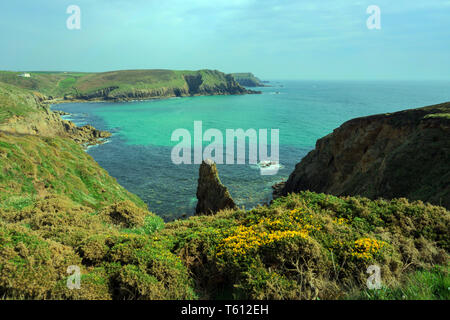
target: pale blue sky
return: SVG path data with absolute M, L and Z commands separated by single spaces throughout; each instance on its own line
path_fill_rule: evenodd
M 450 0 L 444 0 L 319 0 L 228 0 L 224 1 L 206 0 L 21 0 L 0 2 L 0 31 L 1 35 L 0 70 L 46 70 L 101 71 L 124 69 L 198 69 L 207 68 L 230 72 L 250 71 L 264 79 L 412 79 L 417 80 L 450 79 Z M 67 15 L 66 8 L 73 3 L 81 8 L 81 30 L 67 30 L 66 25 Z M 378 5 L 381 9 L 381 30 L 368 30 L 366 26 L 367 15 L 366 10 L 369 5 Z

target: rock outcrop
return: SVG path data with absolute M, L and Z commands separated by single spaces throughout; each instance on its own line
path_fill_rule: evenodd
M 236 205 L 230 195 L 226 187 L 220 181 L 216 165 L 212 160 L 207 159 L 202 162 L 199 171 L 199 175 L 197 193 L 197 197 L 198 201 L 196 209 L 196 215 L 211 215 L 223 209 L 235 209 Z
M 104 139 L 110 137 L 111 133 L 104 131 L 100 131 L 89 125 L 78 127 L 73 123 L 69 121 L 61 119 L 61 111 L 54 112 L 49 109 L 45 102 L 46 98 L 38 93 L 28 93 L 29 97 L 27 101 L 29 101 L 29 106 L 33 108 L 33 112 L 30 112 L 25 115 L 13 115 L 4 122 L 0 124 L 0 131 L 16 134 L 26 134 L 37 135 L 47 137 L 53 137 L 55 136 L 71 138 L 77 143 L 86 146 L 103 143 Z
M 414 200 L 421 200 L 450 208 L 450 102 L 438 105 L 388 114 L 383 114 L 359 118 L 348 121 L 328 135 L 318 140 L 315 148 L 297 165 L 280 194 L 282 195 L 303 190 L 327 193 L 335 195 L 360 195 L 372 198 L 391 198 L 404 197 Z
M 77 127 L 74 123 L 70 122 L 71 121 L 62 120 L 65 129 L 65 133 L 77 143 L 83 145 L 89 146 L 92 145 L 101 144 L 106 138 L 111 137 L 111 133 L 106 131 L 102 131 L 95 128 L 90 125 L 86 125 L 81 127 Z

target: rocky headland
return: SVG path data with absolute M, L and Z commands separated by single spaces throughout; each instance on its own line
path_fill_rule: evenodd
M 359 118 L 348 121 L 328 135 L 318 140 L 315 149 L 302 159 L 290 176 L 278 196 L 305 190 L 336 195 L 360 195 L 374 199 L 379 198 L 391 199 L 401 197 L 429 202 L 450 208 L 450 102 L 437 105 L 387 114 L 383 114 Z

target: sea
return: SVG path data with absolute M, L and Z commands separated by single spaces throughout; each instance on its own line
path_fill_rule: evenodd
M 221 181 L 228 189 L 238 206 L 247 209 L 268 203 L 272 200 L 272 185 L 286 179 L 300 160 L 315 147 L 316 140 L 330 133 L 344 122 L 353 118 L 382 113 L 387 113 L 450 101 L 450 82 L 430 81 L 426 82 L 414 81 L 292 81 L 274 80 L 269 82 L 269 87 L 248 89 L 262 90 L 262 94 L 185 97 L 146 101 L 83 103 L 71 103 L 55 105 L 51 108 L 71 113 L 62 118 L 73 121 L 78 127 L 89 123 L 98 129 L 110 131 L 113 135 L 103 144 L 87 148 L 87 152 L 124 187 L 131 192 L 137 194 L 148 206 L 150 211 L 169 221 L 194 214 L 197 200 L 196 195 L 199 165 L 194 163 L 194 138 L 202 140 L 202 134 L 194 136 L 194 122 L 201 122 L 203 135 L 208 129 L 217 129 L 222 135 L 224 162 L 231 149 L 226 148 L 226 131 L 240 129 L 258 133 L 267 131 L 268 145 L 259 144 L 259 148 L 266 147 L 270 156 L 272 147 L 278 147 L 278 168 L 271 174 L 261 174 L 260 165 L 249 163 L 249 140 L 247 140 L 245 164 L 237 164 L 237 152 L 234 152 L 234 163 L 217 164 Z M 177 129 L 190 133 L 190 138 L 185 134 L 182 147 L 191 149 L 191 163 L 174 163 L 172 153 L 181 140 L 171 139 Z M 272 133 L 278 131 L 278 144 L 270 139 Z M 203 141 L 203 148 L 208 145 L 209 141 Z

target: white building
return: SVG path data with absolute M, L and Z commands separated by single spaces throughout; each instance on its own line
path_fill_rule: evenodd
M 21 77 L 29 78 L 32 76 L 28 73 L 24 73 L 19 75 Z

